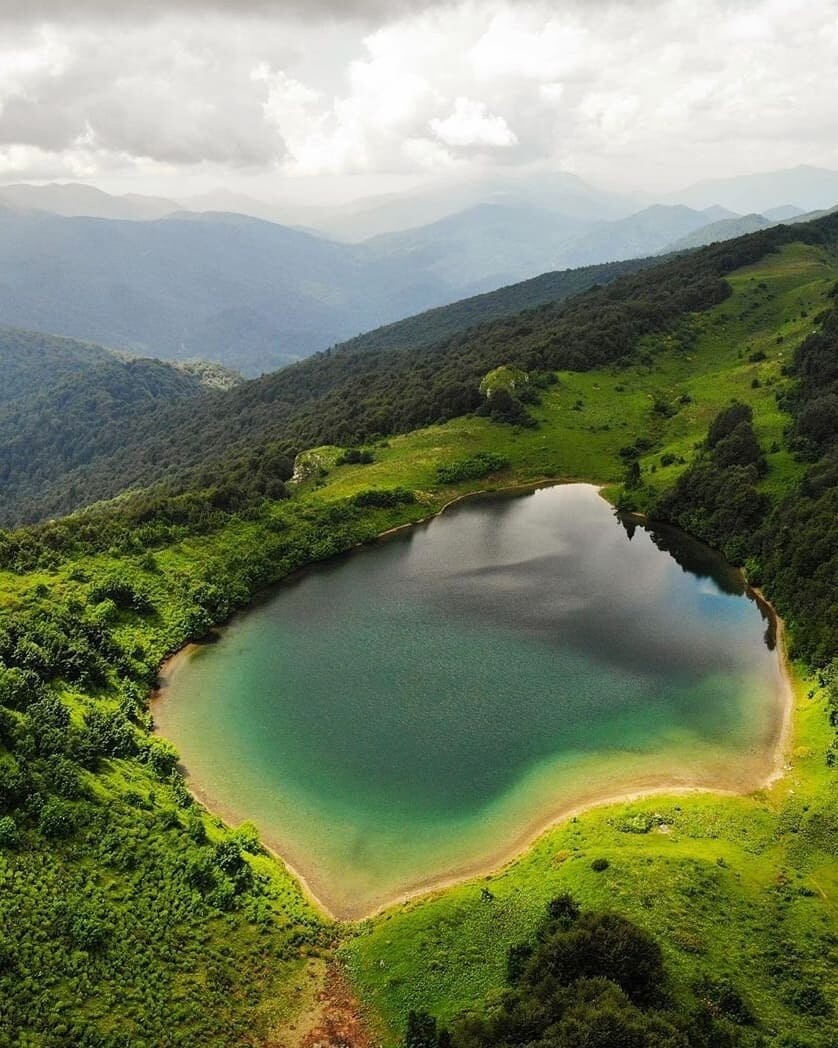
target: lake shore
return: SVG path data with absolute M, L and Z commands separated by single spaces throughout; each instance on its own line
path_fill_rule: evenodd
M 563 803 L 542 805 L 512 838 L 507 838 L 501 846 L 473 860 L 452 866 L 438 874 L 410 881 L 359 907 L 333 896 L 315 868 L 307 869 L 305 861 L 295 860 L 287 843 L 263 833 L 262 839 L 269 852 L 287 868 L 311 902 L 329 918 L 345 921 L 359 921 L 411 899 L 441 891 L 468 880 L 497 873 L 561 823 L 594 808 L 634 802 L 664 794 L 673 797 L 702 793 L 745 795 L 770 786 L 784 774 L 791 733 L 794 698 L 793 672 L 786 649 L 784 625 L 771 604 L 760 591 L 748 586 L 748 594 L 759 603 L 774 630 L 780 682 L 776 725 L 766 748 L 767 770 L 746 780 L 722 776 L 697 778 L 671 769 L 659 774 L 641 774 L 576 792 Z M 568 482 L 547 480 L 504 489 L 468 492 L 449 500 L 434 513 L 420 520 L 389 529 L 377 537 L 376 541 L 428 522 L 456 504 L 479 496 L 518 494 Z M 175 653 L 161 665 L 161 686 L 154 694 L 155 731 L 166 736 L 165 692 L 173 674 L 202 644 L 189 644 Z M 247 813 L 237 812 L 190 779 L 190 791 L 203 806 L 230 824 L 248 817 Z

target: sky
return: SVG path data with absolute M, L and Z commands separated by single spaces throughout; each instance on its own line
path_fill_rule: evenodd
M 609 190 L 661 192 L 701 179 L 808 164 L 838 168 L 838 0 L 585 0 L 453 2 L 442 0 L 131 0 L 0 0 L 0 182 L 66 180 L 90 182 L 108 190 L 184 196 L 221 186 L 271 199 L 319 204 L 439 182 L 552 170 L 570 171 Z

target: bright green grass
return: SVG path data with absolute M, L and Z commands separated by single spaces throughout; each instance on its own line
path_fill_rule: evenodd
M 777 408 L 776 394 L 787 382 L 780 370 L 791 360 L 796 346 L 813 330 L 815 317 L 827 304 L 827 294 L 838 276 L 837 262 L 817 248 L 794 244 L 764 261 L 729 278 L 735 293 L 721 306 L 689 319 L 697 340 L 688 350 L 676 347 L 669 335 L 647 340 L 651 363 L 616 372 L 559 373 L 559 383 L 545 393 L 542 404 L 531 411 L 541 424 L 534 430 L 516 430 L 471 416 L 395 438 L 375 449 L 375 464 L 337 467 L 315 490 L 319 497 L 342 498 L 364 488 L 400 485 L 429 493 L 429 503 L 438 501 L 436 466 L 478 451 L 494 451 L 510 459 L 510 470 L 493 481 L 459 485 L 453 494 L 472 489 L 527 482 L 550 477 L 613 484 L 622 478 L 624 468 L 618 452 L 641 435 L 653 435 L 657 446 L 640 458 L 645 480 L 654 488 L 667 487 L 685 466 L 660 466 L 661 456 L 668 453 L 689 460 L 717 412 L 734 398 L 749 402 L 754 409 L 756 431 L 768 455 L 770 470 L 764 484 L 766 490 L 780 490 L 801 470 L 786 450 L 769 451 L 775 441 L 779 445 L 788 419 Z M 652 410 L 657 397 L 679 409 L 672 418 L 663 418 Z M 767 359 L 753 364 L 747 357 L 761 350 Z M 762 385 L 752 388 L 755 377 Z
M 445 1021 L 499 992 L 503 988 L 505 955 L 510 945 L 531 938 L 550 897 L 570 890 L 585 907 L 621 911 L 651 931 L 663 945 L 676 997 L 689 997 L 691 985 L 704 971 L 729 977 L 749 999 L 764 1028 L 797 1033 L 824 1047 L 828 1042 L 827 1020 L 806 1019 L 789 1006 L 788 997 L 802 981 L 837 991 L 834 946 L 838 876 L 835 804 L 828 796 L 829 784 L 822 754 L 828 742 L 823 697 L 808 698 L 802 681 L 797 687 L 795 753 L 792 768 L 777 786 L 753 797 L 736 798 L 702 795 L 663 797 L 593 810 L 542 837 L 533 848 L 499 873 L 396 908 L 360 926 L 357 937 L 343 948 L 343 955 L 364 998 L 389 1021 L 394 1040 L 410 1008 L 426 1007 Z M 663 817 L 668 831 L 626 832 L 637 815 Z M 589 863 L 600 856 L 611 862 L 605 873 L 594 873 Z M 771 957 L 783 963 L 782 976 L 767 972 Z M 489 903 L 480 896 L 485 885 L 495 898 Z

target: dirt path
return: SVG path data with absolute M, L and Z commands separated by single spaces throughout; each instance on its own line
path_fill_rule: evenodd
M 336 962 L 331 962 L 327 968 L 323 984 L 319 994 L 306 1032 L 298 1042 L 299 1048 L 377 1048 L 378 1042 L 371 1033 L 360 1004 L 353 992 L 342 966 Z

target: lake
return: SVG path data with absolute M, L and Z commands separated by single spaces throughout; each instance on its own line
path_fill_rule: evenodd
M 356 919 L 411 891 L 491 867 L 512 856 L 552 821 L 588 804 L 645 789 L 708 787 L 742 791 L 758 787 L 773 770 L 786 696 L 772 618 L 725 561 L 682 533 L 620 519 L 592 485 L 546 487 L 526 495 L 482 497 L 457 503 L 439 517 L 355 553 L 307 569 L 276 588 L 220 631 L 216 642 L 192 647 L 169 663 L 154 711 L 159 732 L 176 744 L 200 799 L 233 823 L 249 818 L 334 915 Z

